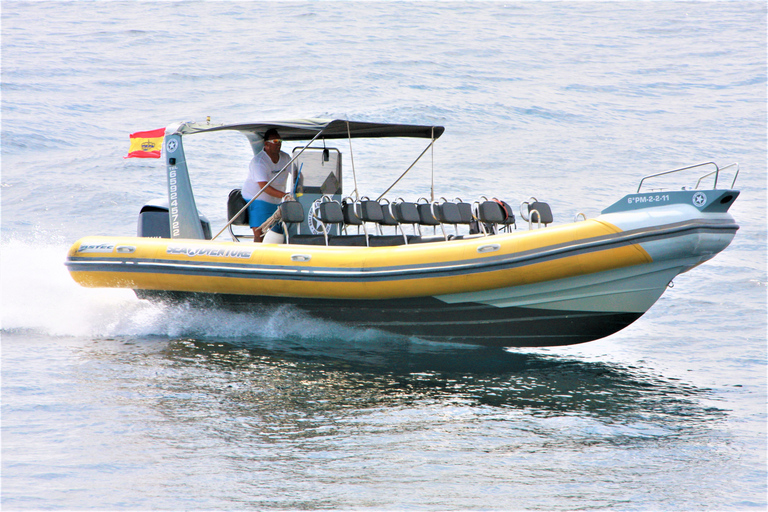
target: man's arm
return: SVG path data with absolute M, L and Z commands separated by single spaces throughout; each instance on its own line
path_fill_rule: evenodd
M 286 194 L 286 193 L 275 188 L 270 185 L 266 188 L 262 194 L 267 194 L 273 197 L 279 198 L 283 198 Z M 260 181 L 262 182 L 258 182 L 259 189 L 262 189 L 269 182 L 265 181 Z

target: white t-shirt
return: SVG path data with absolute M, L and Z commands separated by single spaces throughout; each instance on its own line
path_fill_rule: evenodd
M 280 151 L 278 162 L 274 163 L 266 152 L 261 151 L 250 161 L 248 175 L 242 187 L 242 196 L 246 201 L 250 201 L 261 189 L 258 182 L 268 182 L 282 169 L 290 162 L 290 157 L 286 152 Z M 285 186 L 290 170 L 286 170 L 285 172 L 269 185 L 277 190 L 285 190 Z M 274 197 L 264 192 L 257 199 L 276 204 L 281 203 L 281 198 Z

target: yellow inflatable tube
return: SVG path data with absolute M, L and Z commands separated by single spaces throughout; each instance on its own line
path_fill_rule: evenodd
M 129 237 L 85 237 L 69 249 L 67 265 L 75 281 L 87 287 L 118 287 L 135 289 L 309 298 L 376 299 L 429 296 L 485 290 L 554 280 L 652 262 L 651 258 L 641 246 L 620 241 L 621 230 L 611 224 L 595 219 L 556 227 L 489 236 L 387 247 L 368 247 L 252 244 L 198 240 L 160 239 Z

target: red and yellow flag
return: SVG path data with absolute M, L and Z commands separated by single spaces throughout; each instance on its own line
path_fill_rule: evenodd
M 160 158 L 165 129 L 163 128 L 154 130 L 137 132 L 130 134 L 130 146 L 128 155 L 123 158 Z

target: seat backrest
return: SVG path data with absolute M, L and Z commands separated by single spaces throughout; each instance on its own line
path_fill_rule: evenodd
M 383 225 L 391 226 L 395 226 L 399 224 L 398 220 L 393 216 L 392 209 L 392 203 L 381 203 L 382 216 L 382 220 L 379 222 Z
M 474 219 L 472 212 L 472 205 L 469 203 L 460 202 L 456 204 L 459 214 L 461 221 L 458 223 L 463 224 L 470 224 Z
M 344 222 L 344 217 L 340 203 L 333 201 L 325 201 L 320 203 L 318 210 L 319 220 L 325 224 L 339 224 Z
M 241 189 L 233 189 L 229 194 L 227 204 L 227 218 L 232 219 L 247 203 L 242 196 Z M 249 225 L 249 221 L 248 210 L 246 209 L 238 218 L 233 221 L 233 224 L 238 225 Z
M 494 199 L 501 207 L 505 217 L 503 222 L 502 220 L 502 224 L 509 226 L 510 225 L 516 224 L 515 215 L 514 217 L 514 212 L 511 206 L 507 203 L 505 201 L 494 198 Z
M 344 223 L 348 225 L 362 225 L 363 221 L 359 214 L 360 207 L 359 203 L 347 202 L 342 203 L 342 211 L 343 215 Z
M 418 209 L 416 203 L 408 202 L 399 202 L 397 203 L 393 203 L 392 207 L 395 218 L 399 223 L 414 224 L 419 223 L 420 219 Z
M 478 205 L 478 217 L 481 222 L 495 224 L 504 222 L 506 216 L 502 207 L 495 201 L 484 201 Z
M 443 202 L 436 206 L 438 217 L 441 222 L 449 224 L 462 224 L 462 219 L 458 204 L 449 202 Z
M 440 222 L 434 215 L 432 211 L 432 204 L 428 203 L 418 203 L 419 223 L 423 225 L 435 226 L 440 224 Z
M 281 214 L 282 221 L 287 224 L 301 223 L 305 220 L 304 209 L 300 202 L 296 201 L 287 201 L 280 203 L 279 207 Z
M 378 223 L 383 221 L 383 217 L 382 206 L 377 201 L 369 200 L 365 200 L 360 202 L 361 210 L 361 218 L 366 222 L 374 222 Z
M 528 210 L 530 213 L 530 218 L 532 223 L 539 223 L 539 215 L 542 217 L 540 222 L 546 226 L 548 224 L 553 222 L 553 215 L 550 207 L 547 203 L 535 201 L 529 204 Z

